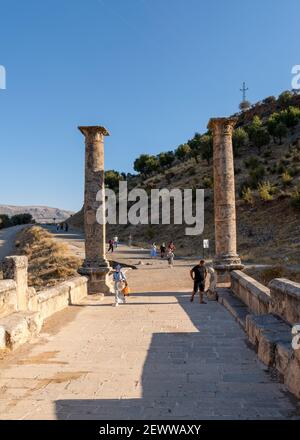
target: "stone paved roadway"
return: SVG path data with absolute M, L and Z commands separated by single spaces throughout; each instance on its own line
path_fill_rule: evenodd
M 295 418 L 298 410 L 296 403 L 286 391 L 284 386 L 272 380 L 271 376 L 257 360 L 255 353 L 247 346 L 243 331 L 224 308 L 214 301 L 206 305 L 190 304 L 188 292 L 189 280 L 187 263 L 178 263 L 177 269 L 168 269 L 165 264 L 145 266 L 127 273 L 134 292 L 126 305 L 117 308 L 111 307 L 112 298 L 107 298 L 102 302 L 90 298 L 81 304 L 59 313 L 49 320 L 39 338 L 1 361 L 0 384 L 0 418 L 37 419 L 75 419 L 79 418 L 106 419 L 189 419 L 220 419 Z

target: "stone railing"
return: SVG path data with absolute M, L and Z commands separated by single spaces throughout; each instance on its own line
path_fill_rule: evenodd
M 252 313 L 257 314 L 265 314 L 269 312 L 270 302 L 271 302 L 270 289 L 269 289 L 260 283 L 244 273 L 241 270 L 231 271 L 231 288 L 233 292 L 249 309 Z
M 293 336 L 292 331 L 293 326 L 300 323 L 300 284 L 281 278 L 273 279 L 267 288 L 249 276 L 240 271 L 231 271 L 231 289 L 235 297 L 239 299 L 241 303 L 246 310 L 244 314 L 245 318 L 245 329 L 249 339 L 256 349 L 260 360 L 270 367 L 275 368 L 281 376 L 290 391 L 300 399 L 300 349 L 294 349 L 292 343 Z M 294 336 L 300 340 L 300 336 Z
M 5 258 L 2 264 L 3 280 L 0 280 L 0 349 L 8 348 L 13 349 L 25 342 L 40 331 L 44 321 L 56 312 L 60 311 L 69 305 L 75 304 L 87 296 L 87 278 L 81 276 L 75 277 L 56 286 L 38 292 L 33 288 L 28 287 L 27 277 L 28 263 L 27 257 L 23 256 L 11 256 Z
M 278 278 L 272 280 L 269 284 L 271 297 L 270 312 L 275 314 L 279 316 L 288 323 L 292 325 L 300 323 L 300 284 L 291 281 L 287 279 L 282 278 Z

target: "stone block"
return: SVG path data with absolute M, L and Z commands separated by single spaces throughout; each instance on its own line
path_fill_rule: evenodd
M 88 289 L 87 291 L 88 282 L 88 278 L 83 276 L 79 276 L 63 283 L 61 283 L 69 288 L 69 304 L 75 304 L 79 302 L 88 295 Z
M 291 345 L 289 342 L 280 342 L 276 345 L 275 354 L 275 362 L 276 368 L 279 372 L 280 374 L 285 375 L 286 372 L 293 352 Z
M 246 304 L 250 311 L 256 314 L 267 314 L 269 311 L 269 306 L 271 301 L 269 289 L 241 271 L 240 270 L 236 270 L 231 272 L 231 288 L 234 294 L 239 298 Z
M 0 317 L 6 316 L 11 313 L 12 313 L 17 310 L 17 289 L 16 282 L 12 280 L 8 279 L 6 280 L 0 280 Z
M 27 274 L 28 266 L 28 260 L 26 256 L 7 256 L 4 260 L 2 267 L 3 267 L 3 275 L 4 279 L 12 279 L 16 282 L 17 302 L 17 310 L 21 310 L 23 311 L 27 310 L 27 301 L 28 279 L 28 272 Z
M 70 287 L 64 283 L 60 284 L 55 287 L 43 290 L 38 293 L 37 298 L 37 302 L 38 310 L 40 313 L 43 320 L 48 318 L 48 317 L 61 310 L 68 306 L 69 302 L 69 293 Z
M 281 317 L 292 325 L 300 323 L 300 284 L 291 281 L 283 278 L 277 278 L 272 280 L 269 284 L 271 296 L 271 303 L 270 308 L 271 312 Z
M 286 371 L 285 379 L 285 383 L 290 391 L 299 399 L 300 399 L 300 363 L 299 356 L 295 355 L 295 353 L 293 353 L 291 361 L 290 361 Z
M 283 348 L 280 346 L 277 351 L 277 347 L 280 345 L 291 345 L 292 336 L 291 333 L 291 327 L 276 316 L 270 314 L 266 315 L 248 315 L 246 318 L 246 330 L 250 342 L 256 347 L 259 359 L 268 366 L 275 366 L 277 369 L 276 360 L 280 363 L 278 371 L 284 369 L 284 357 Z

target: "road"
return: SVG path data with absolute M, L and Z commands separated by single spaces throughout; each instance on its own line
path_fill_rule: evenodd
M 245 334 L 225 308 L 215 301 L 209 301 L 203 305 L 189 302 L 190 295 L 189 262 L 176 260 L 174 269 L 168 269 L 165 261 L 152 261 L 134 250 L 121 249 L 115 255 L 119 259 L 125 254 L 131 261 L 143 261 L 138 270 L 128 270 L 127 274 L 132 293 L 126 304 L 112 308 L 113 297 L 107 297 L 102 301 L 92 295 L 80 303 L 58 313 L 48 320 L 39 337 L 9 355 L 1 361 L 0 380 L 0 419 L 225 419 L 284 419 L 299 418 L 299 406 L 283 385 L 275 381 L 264 365 L 259 362 L 255 353 L 248 345 Z
M 12 254 L 14 250 L 15 238 L 17 233 L 25 227 L 29 226 L 27 225 L 18 225 L 16 226 L 15 226 L 3 229 L 0 230 L 0 261 L 4 259 L 5 256 L 10 255 Z

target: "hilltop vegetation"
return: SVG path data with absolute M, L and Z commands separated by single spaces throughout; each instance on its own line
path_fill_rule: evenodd
M 233 143 L 235 164 L 238 235 L 239 251 L 245 261 L 278 262 L 299 263 L 300 235 L 300 96 L 291 92 L 284 92 L 277 98 L 269 97 L 243 112 L 236 114 L 237 122 L 233 135 Z M 214 238 L 213 197 L 212 138 L 210 130 L 202 134 L 197 133 L 189 140 L 174 149 L 155 155 L 142 154 L 133 162 L 137 175 L 119 173 L 114 170 L 106 170 L 106 186 L 117 190 L 119 180 L 127 180 L 129 188 L 140 187 L 150 191 L 155 188 L 205 188 L 205 227 L 203 235 L 195 237 L 184 236 L 184 225 L 108 225 L 108 235 L 116 234 L 125 240 L 131 233 L 135 242 L 148 245 L 152 241 L 160 242 L 176 238 L 178 254 L 202 255 L 202 238 L 211 239 L 211 254 L 213 254 Z M 70 220 L 73 225 L 82 227 L 83 217 L 81 211 Z

